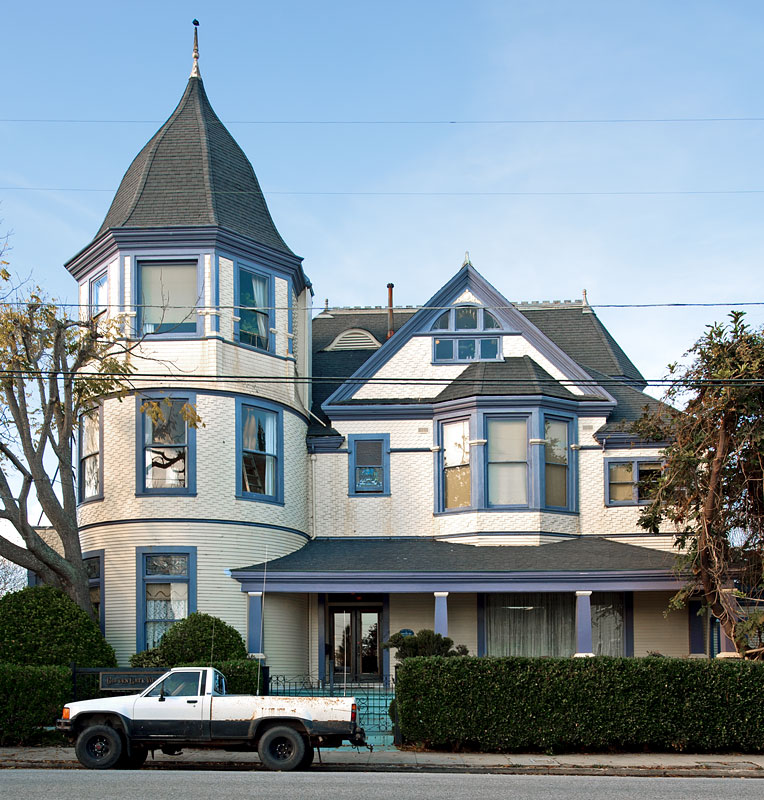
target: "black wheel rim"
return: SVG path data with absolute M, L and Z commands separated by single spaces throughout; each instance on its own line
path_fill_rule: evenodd
M 86 750 L 91 757 L 99 760 L 103 759 L 109 755 L 111 751 L 110 743 L 108 738 L 104 736 L 96 736 L 89 739 L 86 746 Z
M 294 753 L 294 745 L 287 737 L 278 737 L 272 742 L 270 748 L 270 753 L 277 761 L 285 761 L 292 757 Z

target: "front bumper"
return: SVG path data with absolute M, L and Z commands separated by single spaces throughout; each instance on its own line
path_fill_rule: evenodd
M 71 735 L 73 729 L 71 720 L 57 719 L 55 726 L 56 730 L 68 735 Z

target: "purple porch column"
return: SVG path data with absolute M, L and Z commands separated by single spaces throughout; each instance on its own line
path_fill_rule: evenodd
M 448 636 L 448 621 L 447 602 L 448 592 L 434 592 L 435 602 L 435 607 L 434 632 L 443 636 Z
M 573 657 L 586 657 L 593 656 L 591 612 L 591 591 L 576 591 L 576 652 Z

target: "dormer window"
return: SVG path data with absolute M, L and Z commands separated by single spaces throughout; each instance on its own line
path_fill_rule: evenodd
M 483 332 L 500 330 L 501 326 L 497 319 L 486 309 L 476 306 L 459 306 L 439 314 L 430 330 L 443 333 L 433 338 L 433 362 L 440 363 L 499 360 L 501 356 L 500 336 L 483 336 Z

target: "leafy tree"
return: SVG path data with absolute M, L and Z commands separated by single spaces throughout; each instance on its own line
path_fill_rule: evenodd
M 104 667 L 117 666 L 114 651 L 104 638 L 99 627 L 84 610 L 77 605 L 61 590 L 51 586 L 36 586 L 6 595 L 0 599 L 0 663 L 8 663 L 28 665 L 69 665 L 72 661 L 81 666 Z
M 411 636 L 405 636 L 400 633 L 393 634 L 388 641 L 383 644 L 384 649 L 396 648 L 396 660 L 401 661 L 411 657 L 420 656 L 445 656 L 450 657 L 468 655 L 469 651 L 465 645 L 459 645 L 454 649 L 452 639 L 428 629 L 423 629 Z
M 673 523 L 678 529 L 681 565 L 688 581 L 671 603 L 680 607 L 689 596 L 701 593 L 707 610 L 716 617 L 741 654 L 759 658 L 764 649 L 749 646 L 764 622 L 764 613 L 744 610 L 746 599 L 755 601 L 761 599 L 764 546 L 764 331 L 750 329 L 742 312 L 733 311 L 728 324 L 713 324 L 686 354 L 688 364 L 669 366 L 672 382 L 665 395 L 668 404 L 645 414 L 633 427 L 642 437 L 666 442 L 664 453 L 665 465 L 652 493 L 653 501 L 642 510 L 639 525 L 652 532 L 658 532 L 664 520 Z M 675 408 L 684 401 L 684 408 Z

